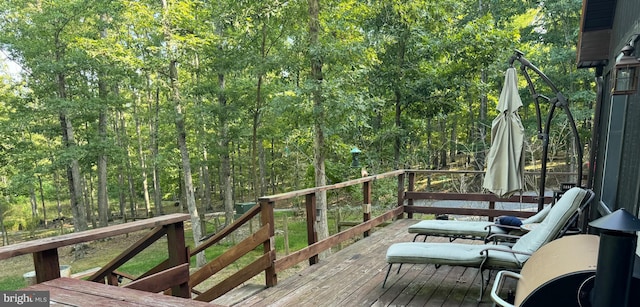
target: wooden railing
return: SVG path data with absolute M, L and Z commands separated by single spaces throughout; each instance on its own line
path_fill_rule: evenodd
M 485 216 L 491 218 L 502 215 L 511 215 L 521 217 L 529 217 L 536 212 L 513 210 L 495 210 L 495 202 L 519 202 L 535 204 L 539 201 L 536 196 L 515 196 L 505 199 L 499 198 L 492 194 L 437 193 L 419 192 L 415 191 L 416 175 L 434 171 L 398 170 L 377 175 L 360 178 L 336 184 L 261 197 L 258 204 L 221 231 L 190 252 L 192 256 L 219 242 L 260 214 L 262 227 L 245 239 L 191 275 L 189 286 L 194 287 L 240 258 L 262 245 L 263 255 L 236 273 L 196 296 L 196 300 L 211 301 L 260 273 L 265 272 L 265 286 L 270 287 L 277 285 L 277 274 L 306 260 L 311 265 L 317 264 L 319 254 L 341 243 L 359 236 L 366 237 L 373 228 L 387 221 L 404 217 L 405 212 L 410 219 L 416 213 Z M 319 241 L 315 224 L 317 219 L 316 192 L 340 189 L 362 184 L 363 221 L 355 226 L 335 234 Z M 305 203 L 307 238 L 307 246 L 281 258 L 276 258 L 274 209 L 278 202 L 286 202 L 298 197 L 304 197 Z M 375 180 L 397 177 L 397 202 L 395 207 L 375 217 L 371 217 L 372 189 Z M 450 208 L 419 206 L 413 204 L 419 200 L 443 200 L 480 201 L 488 203 L 487 208 Z M 545 203 L 552 202 L 552 197 L 545 198 Z
M 189 214 L 172 214 L 154 218 L 100 228 L 53 237 L 24 242 L 0 247 L 0 260 L 31 253 L 33 257 L 37 284 L 60 277 L 58 248 L 91 241 L 98 240 L 147 229 L 151 229 L 146 235 L 91 276 L 89 280 L 104 283 L 106 279 L 109 284 L 117 285 L 120 274 L 116 271 L 120 266 L 159 239 L 167 235 L 168 258 L 163 264 L 152 269 L 128 284 L 128 288 L 153 292 L 158 292 L 171 288 L 172 295 L 186 298 L 191 295 L 188 285 L 189 269 L 188 253 L 185 243 L 183 222 L 189 219 Z
M 88 280 L 118 285 L 118 277 L 124 275 L 116 271 L 120 266 L 163 236 L 167 235 L 168 259 L 138 277 L 125 276 L 133 281 L 125 286 L 134 289 L 157 292 L 170 288 L 174 296 L 191 297 L 192 292 L 196 294 L 195 300 L 210 302 L 250 279 L 264 272 L 266 287 L 277 285 L 277 274 L 304 261 L 312 265 L 318 263 L 320 253 L 348 240 L 358 237 L 367 237 L 372 229 L 388 221 L 404 217 L 405 212 L 410 219 L 416 213 L 485 216 L 491 219 L 499 215 L 530 216 L 535 212 L 503 210 L 495 210 L 495 202 L 511 202 L 538 203 L 535 196 L 516 196 L 506 199 L 500 199 L 491 194 L 469 193 L 436 193 L 416 191 L 416 176 L 430 174 L 434 171 L 398 170 L 356 179 L 336 184 L 261 197 L 256 205 L 223 229 L 189 251 L 185 246 L 183 222 L 189 219 L 189 214 L 174 214 L 49 238 L 0 247 L 0 260 L 32 252 L 38 283 L 60 277 L 57 249 L 61 247 L 115 236 L 145 229 L 153 228 L 149 233 L 91 276 Z M 319 241 L 316 230 L 318 215 L 316 204 L 317 192 L 338 190 L 361 184 L 362 222 Z M 287 255 L 278 258 L 275 243 L 275 224 L 274 209 L 279 202 L 287 202 L 303 196 L 306 215 L 307 246 Z M 189 274 L 189 259 L 235 233 L 259 214 L 261 227 L 251 233 L 244 239 L 193 273 Z M 373 218 L 371 210 L 373 185 L 378 180 L 394 178 L 397 182 L 397 199 L 391 209 Z M 228 277 L 201 292 L 192 289 L 261 246 L 261 255 Z M 449 208 L 414 205 L 418 200 L 444 200 L 479 201 L 488 203 L 487 208 Z M 552 202 L 550 197 L 545 203 Z

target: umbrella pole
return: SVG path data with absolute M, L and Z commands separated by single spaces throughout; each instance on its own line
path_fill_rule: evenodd
M 576 185 L 581 187 L 582 171 L 582 165 L 583 151 L 575 121 L 568 107 L 568 102 L 566 98 L 558 89 L 549 78 L 530 62 L 523 57 L 524 53 L 516 49 L 514 55 L 509 59 L 509 63 L 513 68 L 513 63 L 517 60 L 522 64 L 521 69 L 526 78 L 531 93 L 534 99 L 538 124 L 539 137 L 542 141 L 543 145 L 541 168 L 541 172 L 540 189 L 538 201 L 538 210 L 542 210 L 544 205 L 544 197 L 547 169 L 547 163 L 549 139 L 549 135 L 551 122 L 556 107 L 561 107 L 564 111 L 570 124 L 576 146 L 577 164 L 578 176 Z M 552 90 L 556 94 L 555 98 L 551 99 L 537 93 L 528 73 L 527 68 L 533 70 Z M 541 114 L 538 98 L 543 98 L 548 101 L 551 105 L 544 129 L 542 133 L 541 120 Z

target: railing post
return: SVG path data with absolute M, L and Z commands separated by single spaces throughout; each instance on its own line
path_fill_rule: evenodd
M 363 183 L 363 222 L 370 220 L 371 216 L 371 205 L 372 185 L 372 181 L 367 181 Z M 369 231 L 365 231 L 363 235 L 364 237 L 368 237 L 369 235 Z
M 188 252 L 186 252 L 186 246 L 184 232 L 184 226 L 183 222 L 178 222 L 176 223 L 163 226 L 166 230 L 167 236 L 168 258 L 170 266 L 174 267 L 185 263 L 189 263 Z M 190 298 L 191 294 L 188 282 L 187 282 L 171 287 L 171 295 L 186 298 Z
M 274 206 L 275 205 L 273 201 L 268 201 L 260 200 L 260 209 L 261 225 L 269 225 L 269 237 L 270 239 L 263 243 L 263 253 L 268 254 L 272 253 L 274 258 L 271 262 L 271 265 L 265 269 L 265 282 L 267 287 L 274 287 L 277 283 L 277 275 L 275 271 L 275 266 L 274 264 L 276 252 L 275 251 L 275 229 Z
M 489 204 L 489 209 L 491 210 L 495 210 L 495 201 L 490 201 Z M 489 216 L 488 219 L 491 223 L 492 222 L 494 221 L 494 217 L 493 216 Z
M 54 248 L 38 252 L 33 253 L 34 267 L 35 268 L 36 280 L 37 283 L 41 283 L 50 280 L 55 279 L 60 277 L 60 273 L 58 252 L 56 248 Z
M 403 173 L 398 175 L 397 196 L 397 206 L 401 208 L 404 204 L 404 179 L 405 173 Z M 401 220 L 404 216 L 401 212 L 401 214 L 396 217 Z
M 314 191 L 314 193 L 305 194 L 305 202 L 307 221 L 307 229 L 308 245 L 312 245 L 318 241 L 318 238 L 316 228 L 317 211 L 316 210 L 316 196 Z M 317 254 L 309 258 L 309 265 L 313 265 L 318 263 L 319 259 Z
M 371 204 L 369 203 L 365 204 L 363 204 L 363 222 L 369 221 L 371 216 Z M 368 237 L 370 232 L 369 230 L 363 232 L 363 237 Z
M 408 186 L 407 190 L 410 192 L 414 191 L 415 183 L 415 177 L 416 173 L 414 172 L 409 172 L 408 181 Z M 407 202 L 408 206 L 413 206 L 414 204 L 414 200 L 412 199 L 408 199 Z M 409 212 L 408 214 L 408 218 L 413 218 L 413 212 Z

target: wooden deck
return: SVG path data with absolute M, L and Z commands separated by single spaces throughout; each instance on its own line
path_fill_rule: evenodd
M 214 307 L 218 305 L 195 301 L 189 299 L 119 287 L 81 280 L 63 277 L 30 286 L 20 290 L 28 293 L 31 291 L 45 291 L 49 293 L 50 297 L 50 305 L 71 306 L 89 306 L 93 307 L 104 306 L 143 306 L 162 307 L 185 306 L 209 306 Z
M 480 289 L 480 277 L 477 269 L 471 268 L 443 266 L 436 270 L 435 265 L 403 265 L 400 273 L 396 274 L 396 267 L 392 270 L 384 290 L 381 286 L 388 267 L 385 258 L 386 249 L 393 243 L 411 241 L 413 236 L 407 232 L 407 227 L 417 221 L 406 219 L 397 221 L 386 227 L 378 230 L 366 239 L 361 240 L 334 254 L 318 264 L 307 268 L 296 275 L 280 281 L 275 287 L 265 289 L 243 300 L 230 304 L 236 306 L 493 306 L 487 290 L 481 303 L 477 302 Z M 429 237 L 428 242 L 445 242 L 449 239 Z M 482 244 L 482 241 L 459 240 L 460 243 Z

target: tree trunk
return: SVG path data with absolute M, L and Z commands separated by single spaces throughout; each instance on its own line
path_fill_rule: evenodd
M 181 157 L 184 183 L 186 194 L 185 196 L 188 210 L 191 217 L 191 225 L 195 244 L 199 246 L 202 236 L 202 230 L 198 210 L 196 206 L 194 190 L 189 153 L 186 142 L 186 133 L 184 119 L 184 115 L 182 112 L 182 107 L 178 90 L 177 80 L 177 72 L 176 61 L 171 61 L 170 66 L 170 74 L 172 94 L 172 99 L 174 103 L 176 115 L 175 123 Z M 203 251 L 197 255 L 196 263 L 197 267 L 203 267 L 206 263 L 206 259 Z
M 171 35 L 171 27 L 168 17 L 169 8 L 166 0 L 162 0 L 163 16 L 162 20 L 165 39 L 168 46 L 169 64 L 170 99 L 172 100 L 175 110 L 175 121 L 178 145 L 181 156 L 187 206 L 190 215 L 192 232 L 195 245 L 198 246 L 202 237 L 202 229 L 197 207 L 196 207 L 189 154 L 186 141 L 186 133 L 184 117 L 182 110 L 182 101 L 181 101 L 177 67 L 177 61 L 172 53 L 173 43 Z M 196 260 L 196 267 L 203 267 L 206 263 L 206 259 L 204 251 L 197 255 Z
M 129 150 L 129 144 L 128 137 L 126 129 L 126 123 L 121 111 L 117 111 L 120 119 L 121 140 L 122 144 L 121 145 L 125 152 L 124 160 L 126 177 L 127 177 L 128 189 L 127 188 L 128 193 L 131 217 L 135 220 L 137 216 L 137 201 L 132 169 L 131 156 Z
M 200 140 L 199 145 L 202 151 L 202 160 L 200 169 L 201 181 L 201 188 L 202 192 L 200 197 L 201 199 L 203 211 L 206 212 L 213 209 L 211 179 L 209 170 L 208 151 L 209 146 L 207 128 L 208 118 L 205 118 L 204 113 L 200 113 L 202 124 L 197 127 L 198 140 Z M 196 70 L 193 74 L 195 79 L 195 84 L 200 85 L 200 81 L 199 68 L 200 68 L 199 55 L 195 53 L 194 59 Z M 196 100 L 201 107 L 202 105 L 202 100 L 199 94 Z M 204 229 L 205 233 L 206 229 Z
M 234 218 L 233 195 L 233 191 L 231 171 L 230 150 L 229 130 L 228 123 L 225 117 L 224 111 L 227 105 L 226 97 L 224 93 L 225 85 L 225 76 L 222 74 L 218 74 L 218 81 L 220 90 L 220 94 L 218 96 L 218 100 L 221 107 L 222 113 L 219 115 L 221 128 L 219 143 L 221 151 L 220 160 L 220 172 L 223 197 L 223 202 L 225 213 L 225 226 L 233 222 Z
M 67 174 L 71 208 L 74 221 L 74 230 L 77 232 L 86 230 L 88 227 L 86 218 L 85 207 L 82 201 L 81 175 L 79 163 L 77 157 L 73 156 L 67 166 Z M 59 111 L 59 119 L 62 135 L 62 142 L 65 148 L 70 150 L 76 147 L 73 127 L 71 122 L 67 115 L 66 110 L 63 109 Z M 57 92 L 58 98 L 63 101 L 67 100 L 66 85 L 66 77 L 63 71 L 56 74 Z M 55 41 L 55 62 L 64 68 L 64 63 L 62 63 L 64 48 L 59 36 L 60 32 L 56 32 Z M 75 254 L 76 259 L 80 258 L 84 255 L 79 247 Z
M 203 181 L 203 187 L 204 201 L 203 208 L 205 208 L 205 212 L 213 209 L 212 196 L 212 192 L 211 179 L 209 171 L 208 162 L 209 164 L 208 157 L 208 152 L 206 148 L 203 148 L 203 158 L 201 170 Z
M 73 157 L 67 169 L 67 175 L 70 194 L 70 200 L 74 225 L 74 231 L 77 232 L 83 231 L 88 229 L 85 206 L 82 195 L 81 174 L 78 158 Z M 71 148 L 75 147 L 75 142 L 73 129 L 70 121 L 64 112 L 60 112 L 60 122 L 63 129 L 63 143 L 65 143 L 67 148 Z M 74 255 L 75 259 L 81 259 L 84 255 L 84 249 L 82 245 L 76 245 Z
M 160 182 L 160 169 L 158 160 L 159 158 L 158 132 L 159 118 L 159 88 L 156 88 L 155 95 L 155 103 L 153 107 L 149 108 L 154 110 L 153 115 L 153 121 L 150 128 L 151 134 L 150 138 L 153 167 L 154 200 L 154 204 L 155 208 L 156 216 L 159 216 L 163 214 L 162 201 L 162 194 Z M 152 100 L 150 98 L 150 105 Z
M 254 200 L 257 200 L 260 195 L 264 192 L 264 178 L 262 168 L 258 166 L 259 162 L 258 160 L 261 152 L 258 146 L 262 147 L 262 140 L 258 138 L 258 128 L 259 128 L 263 102 L 262 95 L 263 74 L 261 73 L 257 76 L 256 95 L 256 100 L 255 107 L 253 111 L 252 140 L 251 162 L 253 183 L 254 187 Z M 266 54 L 266 20 L 262 20 L 260 54 L 262 62 L 265 62 Z
M 2 236 L 2 240 L 3 246 L 9 245 L 8 235 L 5 227 L 4 220 L 4 215 L 8 208 L 8 196 L 4 196 L 6 200 L 0 201 L 0 233 Z M 4 176 L 0 177 L 0 178 L 4 186 L 6 186 L 7 178 Z
M 107 103 L 108 86 L 105 80 L 102 72 L 101 71 L 98 81 L 98 95 L 100 99 L 100 107 L 98 125 L 98 139 L 100 151 L 97 158 L 97 184 L 98 212 L 99 223 L 100 227 L 108 226 L 109 210 L 107 184 L 107 162 L 108 160 L 105 148 L 108 140 L 107 135 L 107 119 L 108 101 Z M 107 34 L 104 28 L 100 33 L 101 38 L 106 38 Z M 106 15 L 102 15 L 100 19 L 106 22 L 108 19 Z
M 57 170 L 53 170 L 54 189 L 56 197 L 57 213 L 57 217 L 60 218 L 62 217 L 62 206 L 60 196 L 60 182 L 58 172 Z M 64 232 L 64 223 L 61 219 L 60 224 L 60 233 L 63 234 Z M 52 153 L 51 156 L 51 161 L 54 161 Z
M 277 179 L 276 181 L 275 163 L 272 163 L 276 160 L 275 159 L 274 139 L 272 137 L 271 139 L 270 157 L 272 162 L 271 165 L 271 167 L 269 176 L 270 186 L 272 194 L 276 194 L 276 185 Z M 297 173 L 298 175 L 300 168 L 297 166 L 299 165 L 297 155 L 296 156 L 296 162 L 294 170 L 294 181 L 294 186 L 295 190 L 297 190 L 297 186 L 299 181 L 297 180 L 298 178 Z
M 483 123 L 487 123 L 487 105 L 488 101 L 487 94 L 483 92 L 481 94 L 479 114 L 479 118 L 478 119 L 481 124 L 477 126 L 478 132 L 477 138 L 476 139 L 481 142 L 477 142 L 483 144 L 486 138 L 486 127 Z M 481 148 L 476 151 L 475 161 L 477 162 L 473 164 L 477 166 L 477 170 L 483 170 L 485 165 L 485 159 L 486 157 L 485 148 Z M 481 83 L 484 85 L 487 81 L 487 73 L 483 70 L 481 70 Z
M 126 186 L 124 180 L 124 168 L 122 165 L 118 165 L 118 184 L 119 190 L 118 188 L 119 204 L 119 212 L 122 219 L 125 220 L 126 212 Z
M 107 186 L 107 155 L 102 149 L 98 157 L 97 169 L 98 175 L 97 189 L 98 205 L 99 224 L 102 228 L 108 225 L 109 208 Z M 106 110 L 101 110 L 99 117 L 98 132 L 101 144 L 106 144 L 107 140 L 107 121 Z
M 265 152 L 264 146 L 262 142 L 258 142 L 258 152 L 259 166 L 260 188 L 260 192 L 259 196 L 265 196 L 267 193 L 267 171 Z
M 146 161 L 143 150 L 142 142 L 141 127 L 139 116 L 137 109 L 137 103 L 140 101 L 136 101 L 133 105 L 133 115 L 135 123 L 136 129 L 138 156 L 140 165 L 142 180 L 142 185 L 146 216 L 151 218 L 152 214 L 150 204 L 150 199 L 148 187 L 148 181 Z
M 46 229 L 48 225 L 47 220 L 47 216 L 45 204 L 44 192 L 43 187 L 42 178 L 39 174 L 37 177 L 38 180 L 39 192 L 41 199 L 41 203 L 43 211 L 43 215 L 44 225 Z
M 259 172 L 257 158 L 258 160 L 258 142 L 262 142 L 258 140 L 258 128 L 260 120 L 261 100 L 261 90 L 263 78 L 261 74 L 257 79 L 256 104 L 253 113 L 252 133 L 251 156 L 251 175 L 253 187 L 253 199 L 257 201 L 259 193 L 262 189 L 261 183 L 260 179 L 258 175 Z
M 401 152 L 403 145 L 402 139 L 403 135 L 402 118 L 402 103 L 404 98 L 400 89 L 402 80 L 402 76 L 396 76 L 400 80 L 395 80 L 396 84 L 394 90 L 394 98 L 395 114 L 394 123 L 396 128 L 396 132 L 394 144 L 394 169 L 399 169 L 404 167 L 401 164 Z M 406 44 L 407 34 L 403 32 L 398 42 L 397 51 L 397 69 L 400 73 L 403 70 L 406 50 Z
M 449 142 L 450 146 L 449 159 L 450 162 L 456 162 L 457 150 L 457 126 L 458 124 L 457 117 L 454 113 L 453 115 L 452 113 L 453 121 L 451 124 L 450 137 Z
M 401 169 L 400 163 L 401 153 L 401 136 L 400 134 L 402 122 L 401 121 L 401 111 L 402 113 L 401 104 L 401 95 L 399 91 L 395 91 L 395 112 L 394 123 L 396 127 L 396 134 L 394 140 L 394 169 Z
M 93 183 L 91 174 L 87 174 L 85 179 L 83 176 L 84 197 L 86 206 L 87 216 L 87 220 L 91 222 L 94 229 L 98 227 L 94 211 L 93 188 Z M 88 180 L 88 185 L 87 183 Z
M 433 169 L 434 167 L 432 163 L 433 159 L 432 158 L 433 153 L 432 144 L 432 118 L 428 118 L 427 121 L 426 133 L 427 135 L 427 160 L 426 164 L 428 169 Z
M 322 69 L 323 63 L 322 56 L 310 50 L 320 50 L 320 43 L 319 39 L 320 29 L 319 15 L 320 9 L 319 4 L 319 0 L 309 0 L 309 28 L 311 73 L 311 79 L 313 86 L 311 94 L 311 98 L 313 102 L 314 140 L 314 156 L 315 178 L 315 186 L 322 186 L 326 185 L 325 159 L 324 138 L 324 102 L 322 84 L 323 86 L 323 74 Z M 316 228 L 319 241 L 329 236 L 329 232 L 327 216 L 327 201 L 326 190 L 316 192 L 317 224 Z M 330 254 L 332 250 L 328 250 L 320 254 L 320 258 L 324 258 Z
M 29 184 L 29 192 L 30 198 L 29 196 L 31 208 L 31 218 L 35 220 L 38 216 L 37 201 L 35 191 L 33 184 Z
M 446 117 L 445 119 L 444 117 L 439 119 L 440 127 L 440 133 L 439 131 L 440 139 L 440 148 L 439 152 L 440 156 L 439 158 L 440 162 L 440 168 L 444 168 L 447 167 L 447 151 L 446 146 L 445 146 L 447 141 L 446 130 Z
M 73 157 L 67 169 L 67 174 L 71 206 L 74 224 L 74 230 L 77 232 L 85 230 L 88 228 L 86 217 L 85 206 L 82 201 L 82 193 L 79 162 L 76 158 Z M 75 141 L 73 135 L 73 129 L 70 122 L 67 117 L 65 112 L 60 112 L 60 123 L 63 130 L 63 141 L 68 149 L 75 146 Z M 83 255 L 77 255 L 80 257 Z

